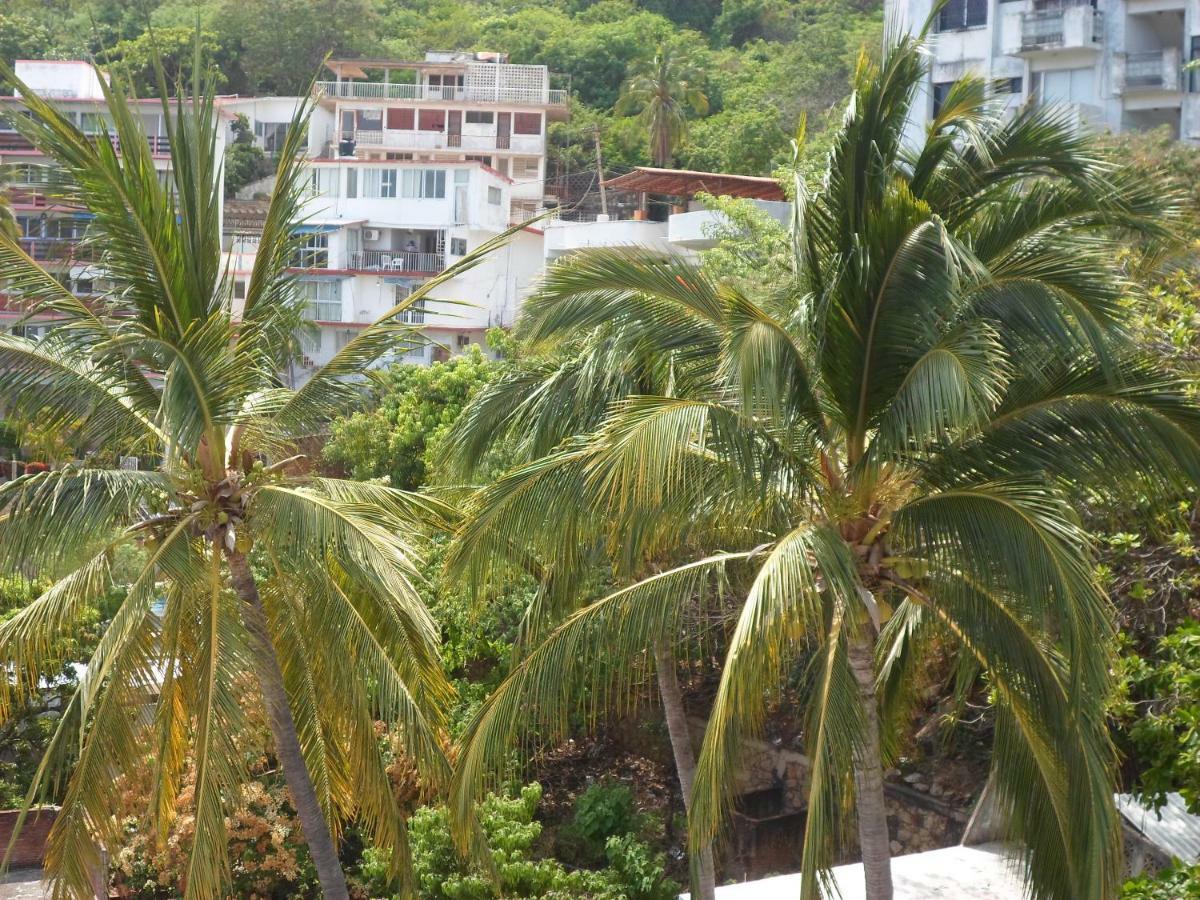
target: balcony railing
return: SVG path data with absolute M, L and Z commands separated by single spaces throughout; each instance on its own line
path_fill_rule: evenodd
M 1103 14 L 1088 5 L 1072 5 L 1061 9 L 1028 12 L 1021 15 L 1021 50 L 1026 52 L 1046 48 L 1062 49 L 1067 48 L 1094 48 L 1103 41 Z
M 442 271 L 445 267 L 444 256 L 439 253 L 411 252 L 400 250 L 373 250 L 369 249 L 349 252 L 349 268 L 353 270 L 376 271 L 409 272 L 425 274 L 433 274 Z
M 316 88 L 327 96 L 349 99 L 407 100 L 422 102 L 462 102 L 507 103 L 526 105 L 564 105 L 567 101 L 567 91 L 558 89 L 545 89 L 510 87 L 482 89 L 454 86 L 433 86 L 418 84 L 401 84 L 357 81 L 323 81 L 316 84 Z
M 541 134 L 479 135 L 431 131 L 386 129 L 382 130 L 358 130 L 351 132 L 342 132 L 341 141 L 352 141 L 356 147 L 387 148 L 401 151 L 424 150 L 459 149 L 471 152 L 513 151 L 519 153 L 540 154 L 544 152 L 544 140 Z M 333 142 L 329 144 L 330 155 L 341 155 L 342 142 Z
M 93 259 L 93 255 L 90 248 L 75 239 L 65 238 L 21 238 L 19 242 L 21 247 L 30 257 L 39 262 L 86 261 Z
M 1180 89 L 1181 63 L 1181 54 L 1177 48 L 1170 47 L 1155 51 L 1131 53 L 1127 54 L 1124 61 L 1124 73 L 1121 83 L 1125 92 L 1152 90 L 1176 91 Z

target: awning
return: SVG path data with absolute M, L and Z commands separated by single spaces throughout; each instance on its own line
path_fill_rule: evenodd
M 295 226 L 293 232 L 299 234 L 312 234 L 331 233 L 339 230 L 343 226 L 339 224 L 331 224 L 309 223 Z
M 774 178 L 647 167 L 636 167 L 630 172 L 603 182 L 606 187 L 621 190 L 669 195 L 689 198 L 699 193 L 705 193 L 720 196 L 778 201 L 784 201 L 788 199 L 781 185 Z

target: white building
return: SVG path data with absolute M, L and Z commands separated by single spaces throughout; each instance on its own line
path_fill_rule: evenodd
M 105 289 L 103 274 L 80 243 L 92 216 L 85 210 L 56 203 L 39 187 L 44 181 L 45 158 L 13 129 L 6 116 L 19 114 L 22 104 L 19 96 L 0 97 L 0 163 L 9 175 L 7 189 L 23 248 L 75 294 L 85 297 L 100 295 Z M 15 64 L 15 75 L 40 95 L 55 102 L 65 115 L 87 134 L 113 133 L 99 76 L 89 63 L 78 61 L 18 60 Z M 162 104 L 158 99 L 142 101 L 131 100 L 147 134 L 156 168 L 165 173 L 170 164 Z M 36 337 L 49 328 L 49 322 L 31 322 L 15 326 L 22 314 L 0 293 L 0 329 L 10 330 L 18 326 L 23 333 Z M 225 130 L 218 133 L 217 153 L 223 153 Z
M 668 213 L 653 218 L 646 216 L 627 218 L 604 214 L 550 220 L 545 227 L 544 250 L 547 263 L 582 249 L 639 247 L 666 255 L 696 256 L 700 251 L 714 247 L 728 223 L 720 213 L 706 208 L 702 200 L 695 199 L 701 194 L 747 199 L 769 216 L 785 224 L 790 219 L 791 207 L 779 182 L 772 178 L 645 167 L 636 167 L 632 171 L 604 182 L 605 190 L 671 196 L 675 203 Z
M 1178 139 L 1200 141 L 1200 73 L 1184 69 L 1187 62 L 1200 57 L 1200 0 L 951 0 L 939 13 L 933 29 L 933 65 L 928 89 L 914 113 L 914 129 L 925 126 L 954 82 L 970 71 L 998 81 L 1016 104 L 1027 101 L 1067 105 L 1079 127 L 1117 132 L 1168 125 Z M 931 0 L 885 0 L 886 17 L 915 30 L 925 21 L 931 8 Z
M 544 66 L 509 65 L 497 54 L 428 53 L 424 61 L 334 60 L 327 63 L 334 80 L 320 82 L 308 139 L 312 186 L 304 208 L 306 245 L 296 262 L 300 288 L 310 297 L 310 318 L 318 327 L 305 335 L 301 374 L 326 361 L 360 329 L 375 320 L 426 281 L 501 232 L 544 207 L 547 121 L 566 116 L 566 92 L 550 88 L 550 75 Z M 412 348 L 405 361 L 429 361 L 483 342 L 488 327 L 512 325 L 521 299 L 543 265 L 542 231 L 530 227 L 471 270 L 439 286 L 428 302 L 401 315 L 401 320 L 417 324 L 434 343 Z M 299 99 L 230 99 L 221 102 L 222 111 L 246 116 L 266 151 L 276 150 Z M 243 209 L 224 237 L 235 275 L 249 276 L 257 237 Z M 244 195 L 269 192 L 269 181 L 245 190 Z

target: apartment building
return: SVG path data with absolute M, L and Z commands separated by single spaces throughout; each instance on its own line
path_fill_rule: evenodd
M 931 78 L 910 122 L 914 137 L 935 114 L 952 84 L 969 71 L 996 80 L 997 90 L 1008 95 L 1010 103 L 1052 103 L 1067 108 L 1078 128 L 1119 132 L 1168 126 L 1175 138 L 1200 142 L 1200 75 L 1186 66 L 1200 57 L 1200 0 L 950 0 L 940 11 L 933 26 Z M 887 18 L 910 28 L 917 28 L 930 14 L 931 0 L 885 0 Z
M 0 98 L 0 164 L 5 174 L 5 183 L 23 248 L 68 288 L 82 297 L 100 295 L 106 288 L 104 275 L 82 241 L 91 217 L 86 210 L 57 203 L 45 192 L 46 159 L 12 128 L 7 116 L 21 114 L 20 95 Z M 42 96 L 53 100 L 70 120 L 88 134 L 113 133 L 113 127 L 107 112 L 100 77 L 89 63 L 78 61 L 18 60 L 14 67 L 18 77 Z M 171 167 L 161 101 L 132 101 L 147 135 L 156 168 L 165 173 Z M 0 293 L 0 330 L 17 330 L 34 338 L 44 333 L 52 323 L 45 321 L 24 321 L 21 312 Z M 223 128 L 218 136 L 220 153 L 226 136 Z
M 544 66 L 511 65 L 500 54 L 430 53 L 422 61 L 329 60 L 330 80 L 319 81 L 309 134 L 310 188 L 304 211 L 305 246 L 295 262 L 299 287 L 309 299 L 309 317 L 315 326 L 301 335 L 300 377 L 327 360 L 358 332 L 425 282 L 513 224 L 544 208 L 547 122 L 566 116 L 566 91 L 550 87 L 551 76 Z M 432 299 L 400 315 L 402 320 L 418 326 L 432 342 L 413 346 L 398 358 L 411 362 L 431 361 L 483 342 L 488 327 L 512 325 L 521 299 L 543 265 L 542 231 L 529 227 L 473 269 L 439 286 Z M 277 148 L 299 98 L 237 99 L 223 101 L 222 110 L 247 117 L 265 151 Z M 256 241 L 253 213 L 242 207 L 225 234 L 234 272 L 249 275 Z M 241 194 L 247 201 L 270 185 L 253 185 Z
M 546 123 L 567 114 L 566 91 L 552 88 L 546 67 L 511 65 L 499 54 L 429 53 L 423 61 L 330 60 L 330 80 L 318 82 L 307 142 L 309 185 L 299 229 L 305 241 L 293 269 L 312 324 L 299 335 L 303 351 L 294 372 L 298 380 L 329 359 L 357 333 L 420 286 L 493 237 L 545 206 Z M 401 315 L 433 341 L 400 349 L 396 358 L 416 362 L 441 358 L 483 341 L 488 327 L 512 325 L 521 299 L 543 265 L 542 230 L 529 227 L 473 269 L 440 285 L 429 300 Z M 18 179 L 8 186 L 27 250 L 76 292 L 84 296 L 103 292 L 103 276 L 80 243 L 90 218 L 85 210 L 57 208 Z M 19 61 L 16 72 L 30 87 L 59 104 L 85 132 L 112 131 L 104 113 L 100 75 L 85 62 Z M 227 203 L 222 244 L 234 282 L 235 309 L 252 269 L 270 177 Z M 263 151 L 277 153 L 302 97 L 218 97 L 214 111 L 222 120 L 221 145 L 233 139 L 231 125 L 244 115 Z M 159 103 L 137 104 L 158 163 L 164 172 L 171 166 Z M 40 165 L 41 159 L 11 128 L 0 123 L 0 164 Z M 7 306 L 0 308 L 0 327 L 18 327 L 35 337 L 51 323 L 16 322 L 20 313 Z M 10 114 L 20 114 L 20 97 L 2 98 Z

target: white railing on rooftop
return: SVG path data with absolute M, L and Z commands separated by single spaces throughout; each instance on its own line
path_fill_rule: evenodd
M 442 102 L 446 101 L 525 104 L 540 105 L 564 105 L 567 101 L 567 91 L 558 89 L 526 89 L 514 87 L 480 88 L 449 86 L 437 86 L 356 81 L 322 81 L 315 84 L 318 90 L 329 96 L 348 99 L 408 100 L 426 102 Z

